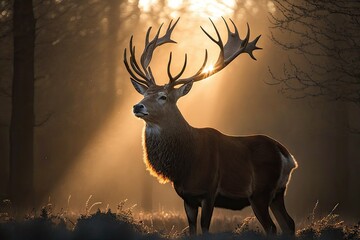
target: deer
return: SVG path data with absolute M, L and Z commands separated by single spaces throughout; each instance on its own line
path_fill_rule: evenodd
M 187 53 L 182 68 L 178 74 L 174 75 L 171 71 L 172 53 L 170 52 L 169 60 L 167 66 L 168 84 L 157 86 L 150 65 L 154 51 L 159 46 L 169 43 L 177 43 L 170 37 L 179 20 L 171 20 L 164 34 L 160 36 L 162 23 L 153 39 L 149 39 L 152 27 L 148 28 L 145 40 L 145 47 L 138 62 L 132 35 L 129 44 L 130 57 L 124 48 L 124 64 L 130 76 L 131 83 L 137 92 L 143 95 L 143 99 L 132 107 L 135 116 L 145 121 L 143 136 L 144 160 L 148 171 L 162 183 L 171 182 L 176 192 L 182 199 L 189 226 L 189 231 L 191 235 L 197 234 L 197 218 L 200 207 L 202 216 L 200 220 L 202 233 L 208 233 L 214 207 L 237 210 L 250 206 L 268 236 L 277 233 L 276 227 L 269 213 L 270 208 L 284 234 L 294 235 L 295 229 L 295 223 L 285 208 L 284 197 L 292 172 L 298 166 L 296 160 L 281 143 L 265 135 L 228 136 L 213 128 L 194 128 L 184 118 L 177 106 L 178 99 L 188 94 L 195 82 L 203 80 L 222 70 L 230 63 L 241 54 L 246 53 L 256 61 L 252 51 L 262 49 L 256 46 L 261 34 L 250 42 L 250 28 L 248 23 L 246 37 L 241 40 L 237 27 L 230 18 L 234 31 L 231 31 L 227 21 L 223 18 L 228 34 L 225 45 L 214 22 L 210 19 L 217 36 L 217 40 L 201 27 L 202 31 L 220 48 L 220 53 L 212 71 L 203 71 L 207 65 L 208 53 L 205 48 L 205 58 L 199 70 L 193 76 L 181 78 L 187 65 Z

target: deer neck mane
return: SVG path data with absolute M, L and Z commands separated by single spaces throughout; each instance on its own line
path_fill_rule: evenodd
M 147 166 L 147 170 L 154 176 L 158 178 L 159 182 L 164 183 L 171 181 L 175 183 L 183 179 L 184 173 L 188 171 L 191 157 L 190 156 L 194 147 L 193 140 L 193 129 L 180 114 L 180 118 L 170 120 L 167 124 L 156 124 L 146 123 L 143 139 L 144 151 L 144 161 Z

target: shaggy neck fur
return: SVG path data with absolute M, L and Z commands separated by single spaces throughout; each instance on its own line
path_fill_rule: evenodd
M 161 183 L 165 183 L 169 181 L 176 183 L 183 177 L 185 172 L 189 169 L 190 162 L 189 161 L 189 155 L 192 154 L 194 146 L 193 147 L 192 129 L 181 116 L 180 121 L 172 120 L 169 124 L 163 123 L 165 124 L 156 125 L 147 123 L 144 134 L 144 140 L 145 156 L 144 160 L 150 173 L 156 177 Z

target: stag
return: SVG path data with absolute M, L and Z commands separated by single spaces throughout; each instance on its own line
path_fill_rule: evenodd
M 204 70 L 207 64 L 208 53 L 205 49 L 205 58 L 201 67 L 192 77 L 181 78 L 187 64 L 187 54 L 181 70 L 176 76 L 171 73 L 172 52 L 170 56 L 167 67 L 168 83 L 162 86 L 156 84 L 150 65 L 155 48 L 167 43 L 177 43 L 170 37 L 179 20 L 169 24 L 165 34 L 160 37 L 161 25 L 153 39 L 149 40 L 151 26 L 147 31 L 144 50 L 141 55 L 140 64 L 136 58 L 135 48 L 132 35 L 129 45 L 130 58 L 124 49 L 124 62 L 134 88 L 145 97 L 139 103 L 133 106 L 133 112 L 135 116 L 144 120 L 146 124 L 144 131 L 144 160 L 150 173 L 158 178 L 160 182 L 172 182 L 175 191 L 184 200 L 184 206 L 188 221 L 190 234 L 196 234 L 198 209 L 201 208 L 201 228 L 203 233 L 208 232 L 214 207 L 238 210 L 250 205 L 255 215 L 267 234 L 276 234 L 276 227 L 269 214 L 269 207 L 284 233 L 294 234 L 295 224 L 285 208 L 284 199 L 285 192 L 293 170 L 298 166 L 295 159 L 284 146 L 277 141 L 265 135 L 237 136 L 228 136 L 212 128 L 193 128 L 183 117 L 176 104 L 178 99 L 189 92 L 194 82 L 202 80 L 220 71 L 238 56 L 243 53 L 247 53 L 252 59 L 256 60 L 252 51 L 259 49 L 256 45 L 260 36 L 249 42 L 250 29 L 248 24 L 246 38 L 240 39 L 235 23 L 230 19 L 235 31 L 230 30 L 227 21 L 223 18 L 228 33 L 228 37 L 225 45 L 214 23 L 210 20 L 216 32 L 217 40 L 201 27 L 203 31 L 220 49 L 220 53 L 211 73 Z

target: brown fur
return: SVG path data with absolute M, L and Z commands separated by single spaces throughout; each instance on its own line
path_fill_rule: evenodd
M 187 192 L 189 188 L 196 194 L 201 195 L 209 191 L 214 192 L 219 192 L 226 196 L 233 198 L 249 197 L 256 191 L 261 192 L 265 188 L 271 187 L 274 194 L 277 192 L 276 185 L 280 176 L 282 168 L 281 158 L 279 152 L 290 158 L 290 154 L 281 144 L 266 136 L 260 135 L 237 137 L 226 136 L 214 129 L 209 128 L 203 129 L 192 128 L 185 131 L 174 131 L 174 129 L 162 129 L 160 134 L 153 134 L 144 132 L 145 142 L 145 161 L 152 174 L 158 178 L 160 182 L 174 182 L 176 188 L 180 189 L 180 192 Z M 296 165 L 295 160 L 289 169 L 292 170 Z M 210 184 L 209 179 L 213 180 L 214 184 Z
M 175 135 L 171 132 L 163 132 L 160 134 L 155 134 L 147 133 L 145 129 L 144 136 L 144 143 L 145 153 L 144 160 L 150 173 L 158 178 L 159 182 L 164 183 L 171 181 L 172 182 L 176 182 L 180 181 L 186 173 L 186 170 L 190 168 L 190 162 L 186 160 L 191 156 L 189 151 L 192 147 L 193 140 L 190 135 L 180 133 L 180 135 Z M 185 148 L 188 151 L 184 151 Z

